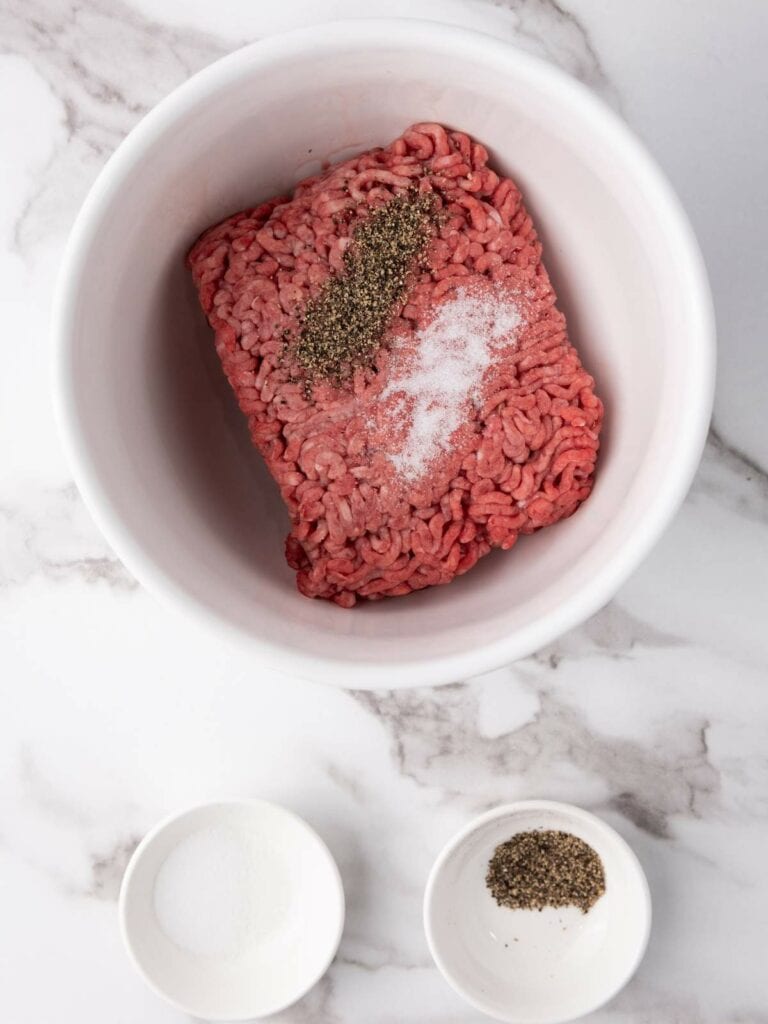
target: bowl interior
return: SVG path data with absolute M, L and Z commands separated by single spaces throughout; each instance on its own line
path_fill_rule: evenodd
M 634 855 L 615 832 L 593 817 L 558 805 L 522 807 L 486 820 L 456 845 L 437 867 L 425 903 L 425 918 L 433 955 L 451 984 L 475 1005 L 501 1020 L 529 1024 L 571 1020 L 596 1008 L 620 989 L 636 968 L 646 945 L 649 925 L 649 906 L 646 882 Z M 605 870 L 606 892 L 585 915 L 577 907 L 526 912 L 498 906 L 486 888 L 485 876 L 494 848 L 518 832 L 537 828 L 564 830 L 582 838 L 599 854 Z
M 582 601 L 581 594 L 606 568 L 632 559 L 637 529 L 659 503 L 663 473 L 680 470 L 674 451 L 691 434 L 684 389 L 698 387 L 689 338 L 691 287 L 655 196 L 646 194 L 635 148 L 610 117 L 566 77 L 485 37 L 425 25 L 384 29 L 364 23 L 343 30 L 297 33 L 246 49 L 194 79 L 151 114 L 109 166 L 92 199 L 66 276 L 67 312 L 62 318 L 64 405 L 77 452 L 79 481 L 111 542 L 140 579 L 258 640 L 275 663 L 350 682 L 361 663 L 387 671 L 506 643 L 505 656 L 524 654 L 570 623 L 555 617 L 570 602 L 571 619 L 589 614 L 608 594 Z M 417 120 L 437 120 L 467 131 L 488 145 L 496 168 L 519 182 L 545 243 L 545 259 L 584 361 L 608 408 L 595 493 L 573 518 L 520 542 L 511 553 L 491 555 L 452 586 L 348 611 L 300 597 L 282 554 L 288 520 L 227 387 L 183 261 L 187 249 L 203 229 L 234 211 L 285 190 L 326 161 L 387 142 Z
M 126 944 L 140 971 L 156 991 L 187 1012 L 208 1019 L 243 1020 L 276 1012 L 302 996 L 326 970 L 339 944 L 345 905 L 338 872 L 327 848 L 305 823 L 283 809 L 267 803 L 256 801 L 203 805 L 162 824 L 138 849 L 126 873 L 120 898 L 122 926 Z M 205 877 L 200 877 L 200 864 L 211 865 Z M 229 917 L 244 934 L 237 935 Z M 244 905 L 240 898 L 244 889 L 248 894 Z

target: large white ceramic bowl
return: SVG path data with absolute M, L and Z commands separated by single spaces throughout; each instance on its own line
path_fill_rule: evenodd
M 230 55 L 189 80 L 147 115 L 109 161 L 83 206 L 66 253 L 54 316 L 56 343 L 55 391 L 59 417 L 78 485 L 107 539 L 142 584 L 199 620 L 248 641 L 261 662 L 316 679 L 361 687 L 435 683 L 473 675 L 529 653 L 598 610 L 637 566 L 676 511 L 692 479 L 705 438 L 712 401 L 714 350 L 712 306 L 699 250 L 679 203 L 649 157 L 620 120 L 583 86 L 550 66 L 486 35 L 426 22 L 385 19 L 333 23 L 272 37 Z M 521 185 L 545 244 L 545 258 L 577 344 L 607 406 L 597 483 L 589 501 L 569 520 L 521 541 L 510 554 L 495 553 L 452 585 L 347 611 L 299 596 L 282 552 L 288 521 L 219 369 L 210 336 L 184 265 L 185 253 L 200 231 L 218 219 L 289 187 L 321 163 L 389 141 L 411 122 L 434 119 L 465 130 L 487 143 L 495 165 Z

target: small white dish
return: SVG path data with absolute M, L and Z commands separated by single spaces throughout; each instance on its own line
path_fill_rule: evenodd
M 125 872 L 119 900 L 120 927 L 130 958 L 153 990 L 183 1012 L 204 1019 L 241 1021 L 276 1013 L 302 997 L 324 975 L 338 948 L 344 923 L 344 895 L 339 870 L 324 842 L 303 820 L 285 809 L 261 800 L 240 800 L 200 805 L 162 821 L 141 841 Z M 222 855 L 205 877 L 197 878 L 201 865 L 217 850 Z M 239 898 L 242 883 L 247 882 L 247 906 L 242 907 Z
M 645 952 L 651 925 L 651 902 L 646 878 L 634 852 L 612 828 L 590 813 L 569 805 L 546 801 L 525 801 L 496 808 L 473 821 L 446 845 L 432 869 L 425 892 L 424 921 L 428 943 L 435 962 L 450 985 L 474 1007 L 493 1018 L 513 1024 L 562 1024 L 594 1011 L 616 995 L 636 970 Z M 605 870 L 606 892 L 585 915 L 574 907 L 536 911 L 514 910 L 498 906 L 484 884 L 488 863 L 496 847 L 516 833 L 537 829 L 563 830 L 581 838 L 599 854 Z

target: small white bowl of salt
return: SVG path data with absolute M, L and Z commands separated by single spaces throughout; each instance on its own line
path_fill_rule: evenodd
M 129 955 L 151 989 L 184 1012 L 205 1020 L 242 1021 L 277 1013 L 303 996 L 324 975 L 338 948 L 344 923 L 344 895 L 338 867 L 324 842 L 301 818 L 281 807 L 261 800 L 238 800 L 200 805 L 161 821 L 139 844 L 124 875 L 119 902 L 120 926 Z

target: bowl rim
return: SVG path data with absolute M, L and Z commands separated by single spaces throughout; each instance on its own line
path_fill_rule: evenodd
M 562 1024 L 585 1017 L 605 1005 L 621 991 L 636 972 L 646 953 L 652 926 L 652 900 L 646 874 L 635 852 L 626 840 L 602 818 L 578 806 L 559 801 L 540 799 L 527 799 L 500 805 L 472 819 L 446 842 L 433 863 L 425 888 L 423 903 L 423 925 L 430 953 L 443 978 L 459 996 L 476 1009 L 490 1017 L 511 1024 Z M 622 857 L 630 867 L 638 881 L 643 903 L 641 929 L 638 934 L 639 941 L 633 960 L 619 981 L 576 1017 L 570 1016 L 533 1017 L 506 1015 L 502 1017 L 483 1000 L 470 994 L 454 977 L 437 950 L 432 919 L 435 886 L 449 859 L 465 842 L 488 823 L 521 812 L 544 812 L 555 813 L 573 821 L 586 823 L 609 838 L 618 848 Z
M 687 216 L 663 173 L 624 121 L 587 87 L 557 67 L 484 32 L 416 18 L 362 18 L 327 22 L 266 37 L 220 58 L 178 86 L 145 115 L 112 154 L 92 185 L 72 228 L 62 259 L 52 310 L 52 379 L 54 412 L 65 452 L 78 488 L 98 528 L 135 578 L 168 606 L 260 655 L 262 662 L 271 669 L 310 680 L 364 689 L 439 684 L 480 674 L 529 655 L 590 617 L 605 605 L 646 556 L 683 502 L 698 466 L 707 435 L 714 395 L 715 357 L 714 309 L 703 259 Z M 137 159 L 179 116 L 211 91 L 256 68 L 341 43 L 376 49 L 400 44 L 461 52 L 477 60 L 512 65 L 537 87 L 563 98 L 631 160 L 637 180 L 657 211 L 687 294 L 689 346 L 697 351 L 684 381 L 686 414 L 652 500 L 620 553 L 605 560 L 588 580 L 551 610 L 519 628 L 479 647 L 445 655 L 424 651 L 419 658 L 393 662 L 372 658 L 347 659 L 305 652 L 254 634 L 204 603 L 144 554 L 121 511 L 101 484 L 78 411 L 71 361 L 78 286 L 84 275 L 87 250 L 98 233 L 100 221 Z
M 127 920 L 128 905 L 130 901 L 133 876 L 149 848 L 159 836 L 175 823 L 202 811 L 214 811 L 234 807 L 268 810 L 289 819 L 318 846 L 321 857 L 330 869 L 336 898 L 337 924 L 328 955 L 321 969 L 287 1001 L 265 1009 L 261 1007 L 241 1015 L 226 1018 L 232 1022 L 249 1021 L 253 1018 L 276 1014 L 291 1006 L 309 992 L 327 972 L 337 954 L 345 926 L 346 900 L 341 874 L 337 862 L 323 838 L 304 818 L 283 805 L 260 798 L 228 798 L 197 803 L 171 813 L 159 820 L 143 837 L 132 854 L 122 878 L 118 899 L 118 915 L 119 929 L 125 950 L 134 968 L 151 990 L 162 999 L 182 1012 L 194 1018 L 200 1017 L 200 1009 L 171 996 L 148 974 L 136 954 Z

